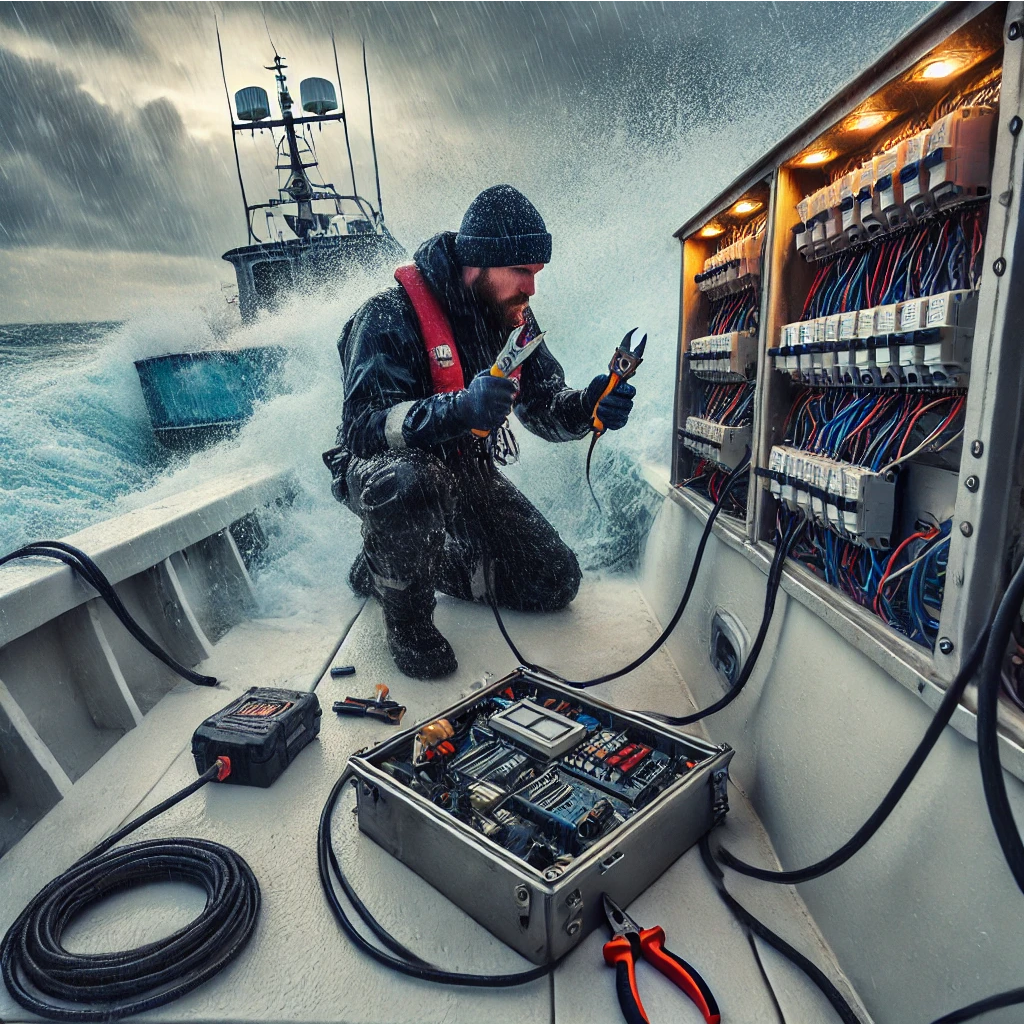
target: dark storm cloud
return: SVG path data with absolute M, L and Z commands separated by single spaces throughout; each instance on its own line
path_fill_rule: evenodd
M 361 66 L 350 66 L 361 36 L 367 40 L 386 193 L 412 192 L 406 212 L 432 197 L 449 158 L 467 180 L 498 174 L 568 177 L 600 161 L 601 149 L 613 133 L 656 147 L 684 139 L 690 130 L 763 111 L 768 139 L 780 137 L 930 8 L 931 4 L 824 3 L 386 3 L 227 4 L 218 7 L 227 54 L 251 56 L 254 72 L 270 58 L 264 19 L 280 48 L 297 63 L 329 54 L 328 33 L 337 32 L 349 106 L 362 132 Z M 99 103 L 81 87 L 79 65 L 99 47 L 129 64 L 132 72 L 119 71 L 122 90 L 166 81 L 171 68 L 190 82 L 195 70 L 216 67 L 210 4 L 0 4 L 0 23 L 59 48 L 59 63 L 28 59 L 0 46 L 0 247 L 36 245 L 211 255 L 239 242 L 236 186 L 228 132 L 202 143 L 186 132 L 179 111 L 169 98 L 120 108 Z M 397 136 L 405 140 L 406 149 L 396 158 Z M 721 184 L 741 168 L 728 169 Z
M 0 7 L 0 24 L 50 42 L 58 47 L 76 47 L 86 42 L 124 55 L 147 56 L 151 51 L 133 27 L 131 10 L 127 4 L 110 2 L 41 3 L 37 2 L 1 2 Z
M 210 237 L 210 223 L 189 198 L 189 185 L 224 178 L 224 172 L 205 147 L 195 144 L 185 132 L 180 115 L 169 99 L 156 99 L 124 114 L 95 100 L 70 73 L 42 60 L 28 60 L 0 47 L 0 93 L 5 97 L 0 112 L 0 245 L 6 247 L 44 244 L 67 248 L 112 249 L 188 254 L 216 249 Z M 209 183 L 200 193 L 209 201 Z

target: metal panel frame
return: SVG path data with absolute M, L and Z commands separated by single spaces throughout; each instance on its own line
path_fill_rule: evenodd
M 789 563 L 784 573 L 784 585 L 903 684 L 913 684 L 921 695 L 933 675 L 942 687 L 959 669 L 961 656 L 981 629 L 999 582 L 1007 578 L 1009 546 L 1020 543 L 1024 436 L 1024 361 L 1006 327 L 1024 317 L 1024 256 L 1015 259 L 1021 223 L 1019 191 L 1013 184 L 1014 165 L 1019 163 L 1018 136 L 1009 131 L 1011 118 L 1023 116 L 1024 84 L 1023 38 L 1007 36 L 1009 25 L 1024 20 L 1024 1 L 1008 3 L 948 3 L 941 6 L 910 33 L 674 233 L 682 245 L 705 224 L 728 207 L 756 181 L 771 180 L 762 285 L 760 337 L 753 439 L 753 465 L 764 465 L 778 418 L 776 405 L 779 392 L 762 340 L 778 328 L 781 262 L 779 246 L 788 246 L 789 238 L 778 236 L 789 194 L 783 165 L 885 84 L 900 75 L 955 32 L 991 8 L 1005 8 L 1003 35 L 1003 86 L 993 170 L 991 202 L 965 429 L 965 442 L 939 635 L 953 642 L 948 654 L 927 652 L 867 615 L 850 599 L 819 581 L 810 571 Z M 763 488 L 752 485 L 745 532 L 721 518 L 714 526 L 716 532 L 762 569 L 771 555 L 770 503 Z M 685 414 L 683 279 L 681 283 L 679 336 L 674 425 Z M 674 486 L 673 497 L 705 519 L 711 503 Z M 679 443 L 673 430 L 672 466 L 674 475 Z

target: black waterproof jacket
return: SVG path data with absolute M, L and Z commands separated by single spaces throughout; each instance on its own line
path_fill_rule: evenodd
M 427 353 L 414 309 L 403 288 L 397 285 L 370 298 L 344 325 L 338 344 L 341 359 L 344 406 L 336 443 L 351 454 L 364 459 L 389 449 L 410 447 L 427 450 L 448 461 L 469 433 L 455 411 L 454 393 L 434 395 Z M 485 322 L 478 307 L 461 284 L 461 269 L 454 254 L 454 232 L 445 232 L 426 241 L 414 254 L 415 263 L 449 315 L 466 383 L 492 365 L 505 339 Z M 523 365 L 515 414 L 527 429 L 551 442 L 583 438 L 589 429 L 589 411 L 584 408 L 584 392 L 567 388 L 562 368 L 543 341 Z

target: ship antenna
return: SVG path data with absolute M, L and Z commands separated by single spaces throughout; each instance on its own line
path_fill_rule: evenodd
M 268 38 L 269 41 L 276 58 L 278 51 L 270 33 L 266 17 L 264 4 L 260 3 L 260 10 Z
M 253 233 L 248 205 L 241 171 L 234 120 L 230 96 L 226 79 L 226 75 L 218 20 L 215 15 L 215 27 L 220 65 L 231 127 L 231 133 L 237 174 L 246 218 L 248 241 L 259 241 Z
M 369 85 L 367 67 L 365 41 L 365 37 L 362 41 L 362 52 L 364 71 L 364 79 L 366 87 L 371 142 L 374 164 L 378 204 L 378 212 L 381 222 L 383 222 L 383 215 L 379 171 L 375 141 Z
M 339 88 L 339 96 L 341 107 L 341 112 L 352 182 L 352 189 L 353 195 L 358 195 L 355 178 L 354 167 L 350 142 L 346 111 L 344 101 L 342 82 L 334 32 L 332 28 L 331 33 L 332 46 Z

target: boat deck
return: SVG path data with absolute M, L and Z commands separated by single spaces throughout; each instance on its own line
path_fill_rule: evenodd
M 345 696 L 369 694 L 382 681 L 409 710 L 406 724 L 428 718 L 468 694 L 486 671 L 497 677 L 516 667 L 486 608 L 440 598 L 436 621 L 455 646 L 461 669 L 452 679 L 422 683 L 397 674 L 386 649 L 379 609 L 372 601 L 364 605 L 347 594 L 324 620 L 249 620 L 231 629 L 201 668 L 222 680 L 214 690 L 181 683 L 76 783 L 71 792 L 0 861 L 0 927 L 6 928 L 34 892 L 107 834 L 196 777 L 188 741 L 197 723 L 251 684 L 317 690 L 324 712 L 320 736 L 269 790 L 210 785 L 138 831 L 135 836 L 199 836 L 225 843 L 246 858 L 260 882 L 264 901 L 255 934 L 237 961 L 189 996 L 143 1015 L 154 1021 L 277 1021 L 385 1024 L 436 1022 L 619 1022 L 613 973 L 602 962 L 603 929 L 590 935 L 553 974 L 528 985 L 502 990 L 459 989 L 429 984 L 392 973 L 360 953 L 343 937 L 326 906 L 317 877 L 315 838 L 320 809 L 351 752 L 388 736 L 388 727 L 370 720 L 335 717 L 330 702 Z M 696 849 L 690 850 L 629 908 L 639 923 L 665 927 L 669 947 L 699 968 L 719 999 L 723 1024 L 829 1024 L 840 1017 L 797 969 L 760 941 L 757 946 L 784 1016 L 780 1019 L 744 932 L 720 901 Z M 348 793 L 335 816 L 336 846 L 357 890 L 385 926 L 421 955 L 446 967 L 478 972 L 512 972 L 530 965 L 357 830 Z M 587 581 L 572 608 L 554 615 L 507 614 L 508 627 L 527 657 L 577 677 L 623 664 L 656 636 L 659 628 L 632 580 Z M 98 951 L 136 946 L 179 927 L 202 909 L 202 895 L 186 886 L 171 882 L 111 898 L 76 921 L 65 942 L 78 951 Z M 795 890 L 728 876 L 729 888 L 751 911 L 819 965 L 849 999 L 865 1022 L 869 1021 Z M 686 686 L 664 649 L 636 673 L 596 689 L 600 698 L 622 706 L 683 711 L 691 706 Z M 732 785 L 728 820 L 715 834 L 741 855 L 760 864 L 776 863 L 769 840 L 743 793 Z M 651 1021 L 701 1024 L 698 1010 L 653 969 L 641 966 L 639 984 Z M 335 681 L 320 670 L 341 634 L 345 640 L 332 663 L 355 665 L 356 676 Z M 35 1021 L 0 988 L 0 1021 Z

